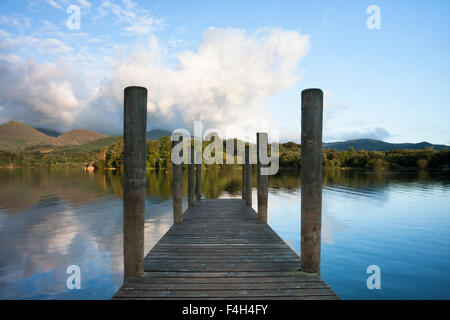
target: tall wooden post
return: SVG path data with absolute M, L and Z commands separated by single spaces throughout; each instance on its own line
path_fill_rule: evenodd
M 251 207 L 252 205 L 252 165 L 250 162 L 250 155 L 249 146 L 245 146 L 245 163 L 246 161 L 245 167 L 246 165 L 245 174 L 245 203 L 246 205 Z
M 260 157 L 260 150 L 263 149 L 267 154 L 268 150 L 267 144 L 268 140 L 268 133 L 257 133 L 257 188 L 258 210 L 258 214 L 259 220 L 264 221 L 262 222 L 267 222 L 267 212 L 268 190 L 268 175 L 261 175 L 261 168 L 268 166 L 266 165 L 262 165 Z M 265 148 L 261 147 L 265 144 Z
M 203 152 L 199 151 L 196 158 L 199 159 L 200 163 L 195 165 L 196 169 L 196 171 L 195 176 L 196 174 L 195 188 L 196 200 L 201 200 L 201 188 L 202 168 L 202 153 Z
M 246 170 L 247 168 L 246 163 L 245 148 L 244 150 L 244 160 L 242 166 L 242 199 L 244 202 L 245 204 L 246 200 L 246 193 L 247 189 L 246 184 Z
M 178 164 L 172 163 L 173 169 L 172 167 L 173 179 L 172 183 L 173 195 L 173 217 L 174 223 L 182 223 L 182 177 L 183 165 L 182 163 Z M 180 140 L 176 141 L 172 141 L 172 147 L 175 147 L 178 143 L 183 143 L 182 136 L 180 136 Z M 182 149 L 179 156 L 182 157 Z
M 321 233 L 322 182 L 322 134 L 323 112 L 323 92 L 319 89 L 309 89 L 302 91 L 301 98 L 301 195 L 301 267 L 303 272 L 320 273 Z
M 146 138 L 147 116 L 147 89 L 142 87 L 127 87 L 124 91 L 124 158 L 123 181 L 124 188 L 123 201 L 123 238 L 124 260 L 124 279 L 140 276 L 143 272 L 144 246 L 145 199 L 146 185 Z
M 188 206 L 190 207 L 194 205 L 195 199 L 195 182 L 194 153 L 194 147 L 190 147 L 190 162 L 188 165 Z

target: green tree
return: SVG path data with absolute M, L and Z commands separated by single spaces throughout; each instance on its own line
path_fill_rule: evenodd
M 425 169 L 428 165 L 428 161 L 425 159 L 420 159 L 415 163 L 417 163 L 417 167 L 420 169 Z

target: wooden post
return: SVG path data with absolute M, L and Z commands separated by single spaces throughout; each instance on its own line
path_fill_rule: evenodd
M 301 202 L 301 271 L 320 274 L 321 231 L 322 182 L 322 133 L 323 111 L 323 92 L 319 89 L 309 89 L 302 91 L 301 98 Z
M 196 200 L 201 200 L 201 187 L 202 169 L 202 152 L 199 151 L 197 155 L 197 159 L 200 159 L 200 164 L 196 164 L 195 167 L 196 167 L 195 192 L 196 196 Z
M 147 110 L 147 89 L 142 87 L 127 87 L 124 91 L 124 156 L 123 183 L 124 187 L 123 202 L 123 238 L 124 260 L 124 279 L 140 276 L 143 272 L 144 246 L 145 199 L 146 185 L 146 144 Z
M 172 161 L 172 166 L 173 166 L 172 170 L 173 176 L 172 186 L 173 192 L 173 217 L 174 223 L 182 223 L 182 178 L 183 164 L 174 164 Z M 183 143 L 182 136 L 180 136 L 180 141 L 172 141 L 172 147 L 175 147 L 178 143 Z M 179 156 L 182 157 L 182 149 Z
M 190 147 L 190 162 L 188 165 L 188 206 L 190 207 L 194 205 L 195 199 L 195 182 L 194 153 L 194 147 Z
M 246 163 L 246 157 L 244 152 L 244 160 L 242 166 L 242 199 L 244 202 L 245 204 L 246 200 L 246 189 L 247 191 L 246 184 L 246 168 L 247 170 Z M 244 150 L 245 152 L 245 149 Z
M 266 152 L 268 152 L 267 146 L 268 138 L 268 133 L 257 133 L 257 188 L 258 210 L 258 214 L 259 220 L 267 223 L 267 212 L 268 190 L 268 175 L 261 175 L 261 168 L 268 166 L 261 164 L 260 153 L 263 142 L 266 146 Z
M 252 165 L 250 162 L 250 155 L 249 146 L 245 146 L 245 163 L 246 161 L 245 167 L 246 165 L 245 174 L 245 203 L 246 205 L 251 207 L 252 205 Z

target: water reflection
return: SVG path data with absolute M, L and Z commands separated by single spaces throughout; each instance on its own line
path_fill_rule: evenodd
M 449 266 L 450 262 L 449 176 L 443 173 L 421 172 L 398 173 L 325 170 L 323 177 L 323 226 L 322 267 L 324 279 L 344 298 L 450 298 Z M 91 173 L 73 169 L 0 169 L 0 298 L 71 299 L 109 299 L 121 284 L 123 268 L 122 251 L 122 175 L 120 171 L 98 171 Z M 294 171 L 286 171 L 269 178 L 269 224 L 298 254 L 300 249 L 300 174 Z M 148 171 L 145 230 L 145 251 L 149 250 L 172 225 L 171 181 L 169 173 Z M 205 198 L 240 197 L 241 185 L 241 171 L 232 169 L 216 170 L 203 170 L 202 190 Z M 383 273 L 383 290 L 376 292 L 367 290 L 365 268 L 370 264 L 379 264 Z M 82 272 L 82 290 L 66 290 L 66 268 L 73 264 L 80 265 Z M 256 209 L 256 177 L 254 176 L 253 203 Z M 187 194 L 187 179 L 184 175 L 183 193 Z

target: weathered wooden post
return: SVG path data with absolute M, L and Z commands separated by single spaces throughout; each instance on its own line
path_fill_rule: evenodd
M 143 272 L 144 246 L 145 199 L 146 183 L 146 138 L 147 116 L 147 89 L 143 87 L 136 87 L 134 86 L 125 88 L 124 93 L 124 158 L 123 181 L 124 188 L 123 201 L 123 237 L 124 259 L 124 279 L 140 276 Z
M 261 168 L 267 167 L 267 164 L 265 165 L 261 163 L 261 158 L 260 154 L 261 150 L 267 154 L 268 154 L 268 133 L 257 133 L 257 184 L 258 214 L 259 220 L 264 221 L 262 222 L 267 222 L 267 212 L 268 190 L 268 175 L 261 175 Z
M 252 165 L 250 162 L 250 155 L 249 146 L 245 146 L 245 167 L 246 165 L 245 174 L 245 203 L 246 205 L 251 207 L 252 205 Z
M 323 111 L 323 92 L 319 89 L 309 89 L 302 91 L 301 98 L 301 187 L 301 268 L 303 272 L 320 273 L 321 233 L 322 182 L 322 133 Z
M 196 159 L 199 159 L 200 164 L 196 164 L 195 167 L 196 167 L 196 171 L 195 176 L 196 174 L 195 188 L 196 200 L 201 200 L 201 187 L 202 167 L 202 152 L 198 150 Z
M 194 153 L 194 147 L 190 147 L 190 162 L 188 165 L 188 206 L 190 207 L 194 205 L 195 199 L 195 182 Z
M 172 186 L 173 194 L 173 217 L 174 223 L 182 223 L 182 183 L 183 163 L 177 164 L 172 162 L 172 166 L 173 166 L 172 170 L 173 176 Z M 178 141 L 172 141 L 172 149 L 178 144 L 183 142 L 183 138 L 184 137 L 180 136 Z M 182 148 L 180 152 L 180 158 L 183 154 Z
M 246 200 L 246 193 L 247 189 L 246 184 L 246 168 L 247 170 L 246 164 L 245 147 L 244 149 L 244 157 L 242 167 L 242 199 L 244 202 L 245 204 Z

